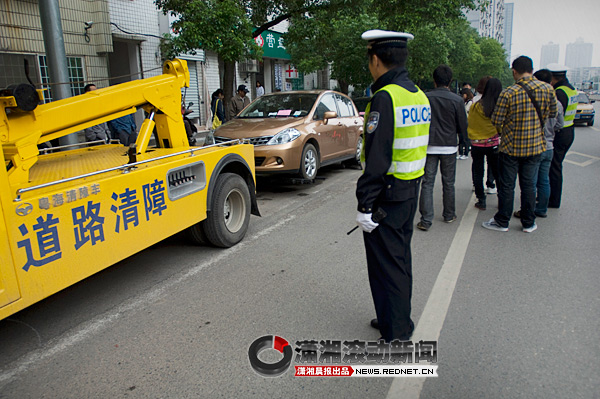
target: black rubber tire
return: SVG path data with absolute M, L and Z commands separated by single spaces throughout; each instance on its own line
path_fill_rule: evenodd
M 319 168 L 319 155 L 314 145 L 310 144 L 306 144 L 302 152 L 300 167 L 300 176 L 305 179 L 309 180 L 313 180 L 316 178 L 317 172 Z
M 186 235 L 190 241 L 196 244 L 201 245 L 205 245 L 209 243 L 204 230 L 204 220 L 186 229 Z
M 364 136 L 360 135 L 357 144 L 355 152 L 355 157 L 354 161 L 356 165 L 358 165 L 362 170 L 362 164 L 360 158 L 361 153 L 362 151 L 363 141 L 363 137 Z
M 228 248 L 240 242 L 244 237 L 247 231 L 249 223 L 251 208 L 251 199 L 248 185 L 242 177 L 236 174 L 230 173 L 223 173 L 218 178 L 215 185 L 213 193 L 211 210 L 207 215 L 207 219 L 201 223 L 207 240 L 213 245 L 219 247 Z
M 594 119 L 593 119 L 587 123 L 587 126 L 593 126 L 594 124 Z

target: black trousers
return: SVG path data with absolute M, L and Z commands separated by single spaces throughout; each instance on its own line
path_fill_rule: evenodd
M 369 280 L 373 299 L 382 337 L 388 342 L 394 339 L 408 339 L 412 333 L 414 325 L 411 319 L 412 272 L 411 240 L 413 232 L 414 216 L 417 208 L 419 184 L 414 184 L 415 193 L 413 197 L 403 201 L 383 202 L 378 205 L 387 213 L 386 218 L 380 222 L 378 227 L 370 233 L 363 233 L 367 259 Z
M 493 183 L 494 177 L 498 175 L 498 146 L 490 147 L 486 147 L 472 146 L 472 179 L 475 189 L 476 197 L 481 200 L 485 200 L 486 196 L 484 190 L 483 180 L 484 174 L 484 162 L 486 157 L 488 169 L 487 174 L 488 180 L 485 184 L 489 187 L 494 187 L 492 182 L 490 186 L 490 176 Z
M 550 195 L 548 207 L 553 208 L 559 208 L 561 204 L 563 178 L 562 165 L 567 152 L 573 143 L 574 139 L 574 125 L 562 129 L 556 133 L 553 144 L 554 148 L 553 158 L 551 163 L 549 172 L 550 188 Z

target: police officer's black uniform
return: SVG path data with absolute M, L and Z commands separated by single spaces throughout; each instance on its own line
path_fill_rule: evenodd
M 412 180 L 401 180 L 387 174 L 391 164 L 394 138 L 394 110 L 392 100 L 388 92 L 380 91 L 371 98 L 370 113 L 379 112 L 379 119 L 375 128 L 371 133 L 365 131 L 365 155 L 366 163 L 364 172 L 357 182 L 358 211 L 364 213 L 375 213 L 380 207 L 388 214 L 371 233 L 363 232 L 367 258 L 369 279 L 380 331 L 384 339 L 389 342 L 393 339 L 408 340 L 415 328 L 411 318 L 412 274 L 411 241 L 413 230 L 413 220 L 417 208 L 420 178 Z M 390 70 L 379 78 L 372 86 L 373 93 L 389 84 L 396 84 L 413 93 L 417 92 L 417 88 L 408 77 L 408 73 L 404 67 Z

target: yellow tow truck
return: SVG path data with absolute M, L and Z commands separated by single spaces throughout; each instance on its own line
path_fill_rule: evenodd
M 16 85 L 0 92 L 0 154 L 5 166 L 0 172 L 0 320 L 186 228 L 192 240 L 229 248 L 242 240 L 247 230 L 251 213 L 260 216 L 256 201 L 253 145 L 234 140 L 225 144 L 191 148 L 186 135 L 181 110 L 181 87 L 189 87 L 189 74 L 185 60 L 165 61 L 162 75 L 96 90 L 74 97 L 38 106 L 41 91 L 29 85 Z M 118 144 L 103 144 L 80 148 L 67 148 L 45 154 L 37 150 L 40 144 L 134 112 L 141 107 L 147 116 L 141 127 L 136 143 L 128 148 Z M 153 134 L 157 147 L 148 147 Z

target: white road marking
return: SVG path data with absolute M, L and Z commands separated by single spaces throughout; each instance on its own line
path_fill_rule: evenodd
M 593 156 L 581 153 L 574 151 L 570 151 L 567 153 L 567 157 L 570 155 L 577 155 L 585 158 L 589 158 L 587 161 L 583 162 L 578 162 L 565 158 L 564 161 L 565 162 L 576 165 L 582 167 L 586 167 L 599 160 L 600 160 L 600 158 L 598 157 Z
M 290 216 L 246 239 L 235 246 L 224 250 L 202 263 L 194 267 L 183 274 L 174 276 L 166 280 L 159 286 L 129 301 L 122 304 L 114 309 L 87 322 L 75 330 L 68 333 L 64 336 L 50 341 L 41 348 L 32 352 L 8 366 L 8 370 L 0 373 L 0 390 L 20 374 L 24 373 L 32 366 L 41 361 L 64 351 L 80 342 L 114 322 L 127 313 L 148 305 L 161 297 L 175 286 L 196 275 L 208 267 L 222 261 L 228 257 L 235 254 L 262 237 L 272 232 L 295 218 L 295 216 Z
M 423 340 L 438 341 L 450 304 L 475 224 L 477 219 L 478 211 L 473 205 L 474 193 L 469 200 L 467 207 L 432 290 L 412 337 L 413 343 Z M 426 377 L 410 378 L 403 378 L 399 377 L 394 379 L 387 395 L 387 399 L 397 398 L 410 399 L 419 399 Z

